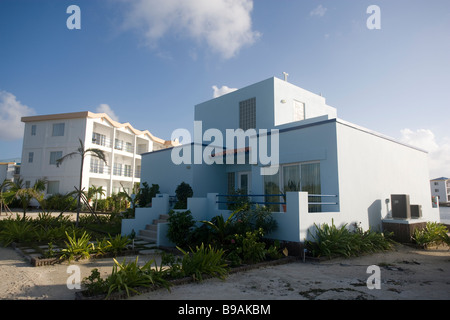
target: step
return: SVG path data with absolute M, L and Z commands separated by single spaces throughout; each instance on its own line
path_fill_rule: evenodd
M 156 240 L 154 238 L 150 238 L 145 236 L 139 235 L 137 235 L 136 238 L 142 240 L 143 240 L 150 244 L 156 244 Z
M 153 224 L 163 223 L 167 223 L 167 220 L 163 219 L 155 219 L 157 220 L 153 220 Z
M 148 230 L 155 231 L 156 233 L 157 229 L 157 224 L 153 224 L 149 225 L 146 225 L 145 230 Z
M 168 220 L 169 219 L 169 215 L 167 214 L 161 214 L 159 217 L 159 219 L 164 220 Z
M 139 233 L 140 236 L 142 236 L 155 239 L 157 238 L 157 233 L 156 231 L 148 230 L 140 230 Z

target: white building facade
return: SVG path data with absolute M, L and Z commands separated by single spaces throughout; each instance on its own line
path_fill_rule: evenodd
M 93 186 L 97 187 L 102 186 L 108 196 L 123 190 L 131 193 L 134 183 L 140 183 L 141 161 L 141 154 L 158 150 L 171 146 L 171 142 L 155 137 L 148 131 L 141 131 L 134 128 L 128 123 L 120 123 L 113 120 L 105 113 L 94 113 L 88 111 L 69 113 L 23 117 L 21 121 L 25 123 L 22 156 L 21 177 L 26 186 L 32 186 L 37 179 L 45 178 L 48 182 L 46 194 L 65 194 L 79 188 L 81 161 L 81 156 L 78 155 L 67 159 L 58 167 L 56 161 L 67 154 L 77 151 L 80 146 L 80 140 L 83 142 L 85 149 L 99 149 L 103 151 L 106 157 L 106 163 L 88 153 L 84 159 L 82 179 L 82 187 L 87 191 L 89 187 Z
M 196 216 L 196 220 L 209 220 L 210 214 L 226 208 L 224 203 L 232 191 L 242 189 L 255 203 L 269 205 L 273 208 L 279 227 L 271 237 L 281 240 L 300 242 L 309 237 L 314 224 L 331 223 L 351 225 L 355 223 L 366 229 L 381 230 L 384 222 L 391 222 L 392 210 L 391 195 L 408 194 L 412 205 L 421 205 L 422 218 L 399 222 L 408 224 L 429 221 L 439 221 L 439 210 L 432 207 L 429 185 L 428 154 L 424 151 L 338 118 L 336 109 L 328 105 L 323 97 L 276 78 L 270 78 L 195 106 L 195 122 L 201 124 L 201 129 L 194 125 L 193 143 L 172 148 L 144 154 L 142 161 L 143 172 L 141 180 L 151 184 L 158 184 L 162 194 L 174 195 L 176 186 L 182 182 L 190 183 L 196 199 L 201 198 L 210 204 L 204 216 Z M 262 144 L 258 144 L 258 160 L 252 151 L 256 149 L 249 136 L 246 140 L 245 148 L 231 149 L 219 140 L 228 136 L 226 131 L 239 129 L 245 130 L 254 129 L 259 142 L 267 143 L 265 152 L 260 153 Z M 272 156 L 277 153 L 278 170 L 272 175 L 261 174 L 268 164 L 261 161 L 261 155 Z M 207 163 L 214 145 L 220 145 L 224 150 L 214 150 L 215 154 L 235 156 L 234 163 L 223 161 Z M 123 223 L 123 233 L 140 230 L 140 208 L 136 213 L 136 220 Z M 272 137 L 276 129 L 279 138 L 275 141 L 268 137 L 264 142 L 264 129 Z M 236 162 L 239 152 L 245 153 L 245 163 Z M 179 154 L 187 161 L 179 163 Z M 196 208 L 190 211 L 197 214 L 202 211 Z M 285 200 L 281 194 L 287 192 Z M 274 149 L 274 141 L 279 145 Z M 286 208 L 281 205 L 285 202 Z
M 446 203 L 450 202 L 450 179 L 445 177 L 442 177 L 431 180 L 430 183 L 431 193 L 433 197 L 438 197 L 440 203 Z

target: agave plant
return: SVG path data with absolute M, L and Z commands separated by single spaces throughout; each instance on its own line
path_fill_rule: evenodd
M 61 251 L 62 252 L 61 259 L 67 259 L 70 261 L 74 259 L 89 258 L 91 253 L 94 251 L 94 245 L 90 241 L 90 235 L 84 231 L 81 237 L 77 237 L 76 233 L 74 231 L 72 237 L 65 231 L 68 241 L 65 240 L 66 248 Z

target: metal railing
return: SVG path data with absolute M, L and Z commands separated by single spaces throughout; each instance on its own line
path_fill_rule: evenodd
M 338 205 L 338 195 L 308 194 L 308 203 L 310 210 L 313 209 L 311 212 L 320 212 L 322 205 Z M 218 194 L 217 197 L 233 198 L 234 197 L 246 197 L 251 199 L 253 197 L 284 197 L 286 194 Z M 286 205 L 286 201 L 279 202 L 275 201 L 254 201 L 250 200 L 249 203 L 254 204 L 269 205 L 267 206 L 274 205 Z M 318 198 L 322 199 L 327 197 L 337 199 L 333 202 L 315 201 L 311 201 L 311 198 Z M 239 201 L 232 201 L 228 200 L 224 201 L 216 200 L 216 203 L 223 204 L 235 204 L 242 203 Z

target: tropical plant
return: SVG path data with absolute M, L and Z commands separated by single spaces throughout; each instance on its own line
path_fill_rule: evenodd
M 228 273 L 227 264 L 224 259 L 224 249 L 215 249 L 210 245 L 206 248 L 202 242 L 201 247 L 196 247 L 195 251 L 191 248 L 190 252 L 185 251 L 181 248 L 177 247 L 183 254 L 181 270 L 185 276 L 191 276 L 194 281 L 203 281 L 203 275 L 208 275 L 224 279 Z
M 61 158 L 56 160 L 56 163 L 58 167 L 67 160 L 71 158 L 76 156 L 80 156 L 81 163 L 80 167 L 79 188 L 78 187 L 77 205 L 76 226 L 78 227 L 80 208 L 81 210 L 81 202 L 82 182 L 82 176 L 84 164 L 84 160 L 86 155 L 90 155 L 94 157 L 98 158 L 106 164 L 107 163 L 105 153 L 100 149 L 93 148 L 85 149 L 83 141 L 79 139 L 80 146 L 76 149 L 78 150 L 65 155 Z
M 215 238 L 219 245 L 225 244 L 227 237 L 231 235 L 233 232 L 230 227 L 233 222 L 234 215 L 238 213 L 239 209 L 231 213 L 229 217 L 225 220 L 223 216 L 219 215 L 212 218 L 211 221 L 202 220 L 200 222 L 206 225 L 211 228 Z
M 152 203 L 152 199 L 156 196 L 156 194 L 160 193 L 158 184 L 153 184 L 150 188 L 147 182 L 143 182 L 141 187 L 139 188 L 139 192 L 137 197 L 137 202 L 140 208 L 141 207 L 145 207 L 150 204 Z
M 312 240 L 305 241 L 306 247 L 313 255 L 318 257 L 323 256 L 331 257 L 336 256 L 343 256 L 347 257 L 359 255 L 359 254 L 386 250 L 390 250 L 392 247 L 392 241 L 382 233 L 378 233 L 371 230 L 364 231 L 360 228 L 356 228 L 354 231 L 350 231 L 345 224 L 340 227 L 335 226 L 333 219 L 331 226 L 325 223 L 319 226 L 314 224 L 316 230 L 315 234 L 311 234 Z
M 106 247 L 106 251 L 109 252 L 113 253 L 115 255 L 119 254 L 121 252 L 127 248 L 127 247 L 131 242 L 130 238 L 127 236 L 122 236 L 121 234 L 117 234 L 114 238 L 110 235 L 109 234 L 109 239 L 106 240 L 107 245 Z
M 189 237 L 192 230 L 195 224 L 193 217 L 190 210 L 184 211 L 177 211 L 171 210 L 169 213 L 169 219 L 168 217 L 169 226 L 167 236 L 170 240 L 178 246 L 184 248 L 186 248 L 189 242 Z
M 81 236 L 82 237 L 78 237 L 74 231 L 71 237 L 66 231 L 67 240 L 69 241 L 65 241 L 66 248 L 62 249 L 61 259 L 68 259 L 70 263 L 73 259 L 77 260 L 81 258 L 89 258 L 91 253 L 94 251 L 94 245 L 90 241 L 91 237 L 85 230 Z
M 169 289 L 170 287 L 170 283 L 164 279 L 164 272 L 160 269 L 155 269 L 151 266 L 156 262 L 153 260 L 149 261 L 141 267 L 138 264 L 138 256 L 134 261 L 128 263 L 127 264 L 125 258 L 121 264 L 115 258 L 113 269 L 111 274 L 106 280 L 108 288 L 107 298 L 114 292 L 122 292 L 124 289 L 128 297 L 130 296 L 130 291 L 139 294 L 139 290 L 134 289 L 140 287 L 148 287 L 152 285 L 159 285 Z
M 35 181 L 33 187 L 26 187 L 24 183 L 23 184 L 23 179 L 19 179 L 10 185 L 10 188 L 5 195 L 8 202 L 15 198 L 19 199 L 23 210 L 23 218 L 25 218 L 26 213 L 32 199 L 36 199 L 42 207 L 44 195 L 43 192 L 45 189 L 47 183 L 46 179 L 39 179 Z
M 19 218 L 19 216 L 16 216 L 16 219 L 9 218 L 2 221 L 1 222 L 2 227 L 0 233 L 0 241 L 5 247 L 11 244 L 12 242 L 25 243 L 33 241 L 35 238 L 35 234 L 36 228 L 31 221 L 31 220 L 23 218 Z
M 259 241 L 263 235 L 263 230 L 260 228 L 259 230 L 251 231 L 246 232 L 244 235 L 236 234 L 235 239 L 236 248 L 234 249 L 244 263 L 256 263 L 260 262 L 264 260 L 267 252 L 265 243 Z
M 444 244 L 450 245 L 450 239 L 448 235 L 448 230 L 446 226 L 442 224 L 435 222 L 427 222 L 425 228 L 421 229 L 415 229 L 413 234 L 412 239 L 415 243 L 423 247 L 431 246 L 434 245 L 438 246 Z

